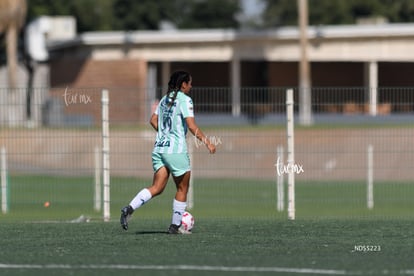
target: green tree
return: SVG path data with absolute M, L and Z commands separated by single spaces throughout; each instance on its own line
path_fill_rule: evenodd
M 186 10 L 182 8 L 183 13 L 176 17 L 173 21 L 180 28 L 186 29 L 203 28 L 239 28 L 239 23 L 235 16 L 241 11 L 240 1 L 236 0 L 205 0 L 203 1 L 187 1 L 188 5 Z
M 30 0 L 28 3 L 28 17 L 29 21 L 41 15 L 71 15 L 76 17 L 78 32 L 112 30 L 158 30 L 162 21 L 168 21 L 174 23 L 177 27 L 182 29 L 199 28 L 238 28 L 238 22 L 235 15 L 240 11 L 240 2 L 237 0 L 180 0 L 176 1 L 166 0 L 69 0 Z
M 264 27 L 274 27 L 290 25 L 297 25 L 298 19 L 297 5 L 295 0 L 264 0 L 266 3 L 266 8 L 263 15 L 264 20 Z
M 321 0 L 309 0 L 309 25 L 326 25 L 349 24 L 355 24 L 358 18 L 365 17 L 375 17 L 380 16 L 385 18 L 390 22 L 414 22 L 414 1 L 410 0 Z M 297 1 L 293 0 L 264 0 L 267 7 L 263 15 L 264 21 L 264 27 L 272 27 L 292 25 L 297 25 Z
M 58 1 L 50 0 L 29 0 L 28 3 L 28 19 L 31 20 L 41 15 L 65 15 L 70 14 L 70 9 L 71 1 L 67 1 L 57 0 Z
M 61 0 L 30 0 L 28 3 L 28 20 L 29 22 L 37 17 L 44 15 L 52 16 L 71 15 L 75 17 L 77 21 L 77 28 L 79 32 L 82 32 L 96 30 L 112 30 L 113 19 L 112 6 L 113 0 L 73 0 L 69 1 Z
M 71 8 L 71 13 L 75 15 L 78 23 L 79 32 L 90 31 L 96 30 L 105 31 L 112 30 L 115 18 L 112 10 L 113 8 L 113 0 L 71 0 Z
M 353 17 L 350 11 L 350 1 L 324 0 L 310 0 L 308 5 L 309 7 L 309 23 L 312 25 L 325 25 L 348 24 L 353 24 Z
M 124 0 L 114 0 L 113 4 L 114 18 L 115 24 L 113 25 L 114 29 L 133 30 L 144 30 L 142 29 L 154 30 L 159 29 L 161 21 L 168 21 L 174 24 L 180 29 L 209 28 L 238 28 L 238 22 L 235 15 L 240 11 L 240 4 L 238 0 L 182 0 L 178 1 L 164 0 L 152 1 L 154 0 L 142 0 L 138 1 Z
M 113 11 L 115 19 L 113 29 L 122 30 L 155 30 L 159 28 L 159 23 L 163 20 L 170 20 L 170 14 L 173 8 L 172 1 L 164 0 L 155 1 L 147 0 L 136 1 L 124 0 L 115 0 L 113 4 Z
M 387 17 L 390 22 L 414 22 L 414 1 L 410 0 L 399 0 L 397 1 L 389 0 L 387 1 L 383 1 L 387 3 L 387 7 L 384 9 L 384 13 L 387 14 Z

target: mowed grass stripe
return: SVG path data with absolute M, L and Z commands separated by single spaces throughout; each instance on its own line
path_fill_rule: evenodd
M 414 200 L 414 186 L 408 182 L 375 182 L 374 187 L 374 210 L 368 210 L 366 200 L 366 184 L 362 181 L 305 181 L 296 181 L 296 218 L 305 218 L 414 218 Z M 98 212 L 93 209 L 94 189 L 93 177 L 33 176 L 10 176 L 10 214 L 0 214 L 0 221 L 71 220 L 83 215 L 97 220 L 102 219 L 102 212 Z M 196 178 L 194 182 L 194 207 L 192 211 L 198 218 L 219 217 L 272 218 L 286 219 L 286 205 L 284 212 L 277 212 L 277 193 L 275 181 L 267 180 L 237 179 L 200 179 Z M 112 218 L 118 218 L 120 210 L 124 205 L 128 203 L 137 192 L 151 183 L 150 179 L 114 177 L 111 180 L 111 210 Z M 170 182 L 163 194 L 151 201 L 139 211 L 140 216 L 147 218 L 166 218 L 170 217 L 172 202 L 176 187 Z M 49 202 L 51 206 L 44 208 L 44 202 Z M 284 201 L 287 205 L 287 194 Z

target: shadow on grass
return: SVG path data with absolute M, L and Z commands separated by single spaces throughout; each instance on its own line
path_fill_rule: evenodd
M 138 231 L 134 233 L 137 235 L 148 235 L 151 234 L 149 235 L 153 234 L 151 235 L 158 234 L 167 234 L 167 231 Z

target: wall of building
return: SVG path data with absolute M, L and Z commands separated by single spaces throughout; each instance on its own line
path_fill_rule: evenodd
M 108 89 L 110 93 L 110 118 L 115 122 L 117 121 L 142 123 L 147 112 L 145 106 L 141 103 L 146 101 L 147 63 L 142 60 L 132 60 L 128 59 L 112 60 L 74 59 L 65 59 L 54 60 L 51 64 L 51 80 L 52 96 L 64 103 L 64 113 L 70 116 L 72 114 L 83 115 L 92 119 L 95 124 L 100 122 L 101 112 L 100 105 L 102 88 Z M 87 102 L 81 102 L 80 98 L 87 99 Z M 67 102 L 68 97 L 71 97 L 71 102 Z

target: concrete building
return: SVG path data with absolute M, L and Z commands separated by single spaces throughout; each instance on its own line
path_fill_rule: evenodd
M 229 88 L 214 100 L 228 105 L 231 110 L 225 110 L 238 117 L 242 112 L 241 106 L 249 99 L 244 93 L 242 88 L 251 87 L 298 87 L 299 33 L 297 27 L 286 27 L 271 30 L 255 31 L 240 31 L 219 29 L 209 30 L 187 30 L 112 32 L 94 32 L 81 34 L 69 39 L 47 42 L 45 46 L 49 55 L 48 59 L 41 62 L 43 76 L 49 75 L 48 86 L 57 90 L 57 95 L 65 88 L 107 88 L 112 91 L 111 95 L 123 95 L 112 98 L 147 103 L 129 108 L 120 108 L 111 112 L 120 118 L 128 116 L 135 121 L 145 121 L 152 102 L 159 98 L 166 87 L 170 73 L 178 68 L 192 72 L 195 87 L 224 87 Z M 313 88 L 342 87 L 359 87 L 364 95 L 357 95 L 351 100 L 368 99 L 371 114 L 376 116 L 377 106 L 382 101 L 377 94 L 378 87 L 414 87 L 414 24 L 382 24 L 377 25 L 320 26 L 308 28 L 308 54 L 311 66 L 311 82 Z M 45 65 L 50 74 L 45 74 Z M 265 97 L 271 101 L 276 99 Z M 394 99 L 388 97 L 387 102 Z M 346 100 L 339 97 L 338 101 Z

